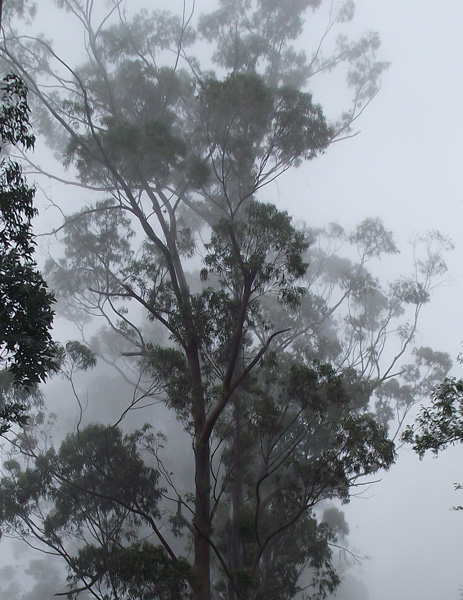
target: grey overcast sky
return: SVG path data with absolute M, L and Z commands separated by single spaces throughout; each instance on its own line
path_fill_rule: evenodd
M 453 238 L 455 249 L 449 257 L 449 283 L 440 289 L 425 313 L 420 327 L 419 343 L 449 352 L 455 359 L 463 339 L 462 307 L 463 289 L 463 244 L 461 232 L 463 222 L 462 159 L 463 119 L 463 1 L 457 0 L 357 0 L 356 27 L 378 30 L 382 41 L 380 56 L 392 64 L 383 77 L 382 89 L 359 122 L 360 135 L 330 149 L 326 156 L 311 166 L 302 185 L 308 194 L 305 207 L 295 206 L 295 211 L 309 221 L 313 217 L 319 224 L 334 219 L 347 226 L 367 216 L 381 216 L 403 246 L 412 233 L 436 228 Z M 367 585 L 371 600 L 457 600 L 463 585 L 462 559 L 463 553 L 463 513 L 450 510 L 453 505 L 463 504 L 462 492 L 453 491 L 453 484 L 462 478 L 463 445 L 448 450 L 436 459 L 430 456 L 421 461 L 409 450 L 402 450 L 397 465 L 365 494 L 365 499 L 353 499 L 346 512 L 352 529 L 350 543 L 362 553 L 372 556 L 357 571 L 357 576 Z M 457 364 L 453 372 L 461 377 L 463 368 Z

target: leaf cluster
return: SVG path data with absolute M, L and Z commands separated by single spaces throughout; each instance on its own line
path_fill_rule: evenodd
M 321 0 L 291 0 L 283 4 L 270 0 L 227 2 L 222 0 L 216 10 L 201 16 L 199 24 L 199 32 L 207 41 L 214 43 L 215 49 L 212 58 L 215 63 L 227 69 L 250 73 L 261 72 L 270 83 L 274 85 L 282 81 L 299 87 L 303 85 L 310 74 L 310 70 L 305 52 L 295 50 L 291 44 L 302 32 L 304 21 L 304 14 L 309 9 L 315 10 L 321 5 Z
M 116 544 L 106 548 L 89 545 L 79 551 L 78 556 L 73 563 L 72 568 L 77 575 L 70 575 L 68 579 L 73 588 L 77 586 L 80 579 L 84 577 L 91 579 L 97 575 L 111 592 L 108 598 L 117 598 L 121 600 L 170 600 L 186 600 L 190 599 L 188 580 L 191 576 L 191 568 L 185 560 L 173 561 L 162 548 L 146 541 L 122 547 Z M 71 593 L 70 598 L 79 596 Z
M 448 376 L 435 390 L 431 407 L 422 407 L 416 419 L 415 425 L 407 427 L 403 435 L 404 442 L 413 443 L 413 448 L 422 458 L 428 449 L 435 454 L 449 446 L 463 441 L 463 381 Z
M 210 78 L 202 82 L 198 97 L 200 119 L 205 124 L 204 141 L 210 148 L 214 174 L 224 189 L 228 202 L 232 204 L 232 211 L 237 209 L 242 201 L 254 193 L 268 179 L 290 166 L 299 164 L 303 159 L 309 160 L 325 149 L 331 140 L 333 132 L 326 122 L 320 105 L 313 103 L 311 94 L 286 87 L 273 88 L 268 86 L 261 76 L 251 73 L 233 73 L 223 80 Z
M 234 292 L 249 285 L 254 295 L 263 295 L 270 292 L 283 304 L 296 304 L 304 291 L 297 283 L 306 271 L 307 265 L 303 259 L 303 254 L 309 244 L 303 232 L 296 229 L 287 213 L 279 210 L 273 205 L 261 203 L 253 200 L 248 205 L 242 217 L 231 223 L 225 220 L 220 221 L 213 229 L 210 240 L 206 245 L 207 254 L 205 258 L 206 269 L 201 272 L 204 279 L 211 273 L 219 277 L 222 286 Z
M 36 384 L 44 380 L 48 372 L 56 369 L 55 351 L 50 332 L 53 319 L 53 295 L 49 292 L 33 258 L 35 243 L 32 231 L 31 222 L 37 211 L 33 204 L 35 189 L 28 186 L 19 163 L 9 158 L 2 157 L 0 163 L 0 362 L 14 374 L 16 384 L 32 389 Z M 0 153 L 5 154 L 11 146 L 27 150 L 33 147 L 35 138 L 30 129 L 27 90 L 23 81 L 16 75 L 11 74 L 4 77 L 0 85 Z M 0 429 L 4 432 L 11 422 L 24 423 L 24 414 L 21 404 L 16 403 L 3 406 Z
M 187 147 L 184 136 L 188 130 L 182 118 L 182 104 L 190 102 L 194 88 L 192 82 L 185 74 L 177 73 L 169 67 L 154 69 L 139 60 L 128 57 L 116 64 L 113 73 L 102 75 L 94 65 L 86 65 L 81 72 L 86 82 L 86 98 L 84 103 L 70 99 L 64 100 L 63 107 L 72 118 L 88 124 L 85 128 L 71 136 L 65 151 L 66 165 L 75 165 L 83 182 L 97 184 L 108 182 L 121 185 L 121 178 L 133 186 L 140 185 L 147 180 L 155 180 L 160 187 L 172 181 L 172 172 L 180 168 L 193 168 L 186 164 Z M 89 105 L 103 108 L 89 118 Z

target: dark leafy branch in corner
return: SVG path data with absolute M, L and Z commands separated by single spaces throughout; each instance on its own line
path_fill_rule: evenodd
M 53 295 L 49 292 L 33 258 L 35 245 L 31 222 L 37 211 L 33 204 L 35 189 L 28 186 L 19 163 L 5 155 L 11 146 L 31 150 L 36 140 L 30 130 L 27 90 L 22 80 L 16 75 L 6 75 L 0 86 L 0 269 L 0 356 L 1 366 L 9 370 L 14 376 L 14 383 L 17 387 L 32 388 L 44 380 L 49 372 L 57 369 L 55 350 L 51 337 Z M 12 423 L 24 425 L 26 406 L 21 402 L 8 402 L 4 394 L 0 400 L 0 434 L 6 433 Z

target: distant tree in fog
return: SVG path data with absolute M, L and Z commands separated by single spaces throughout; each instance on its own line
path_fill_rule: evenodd
M 68 317 L 80 327 L 84 341 L 90 317 L 103 317 L 106 327 L 87 345 L 135 385 L 134 393 L 121 415 L 109 408 L 108 423 L 79 428 L 55 451 L 43 421 L 17 438 L 16 447 L 29 458 L 26 466 L 15 456 L 6 465 L 0 491 L 0 515 L 5 531 L 23 538 L 34 534 L 40 547 L 64 557 L 69 570 L 70 598 L 87 591 L 99 598 L 173 598 L 259 600 L 322 597 L 340 581 L 333 566 L 333 549 L 346 534 L 320 512 L 325 499 L 346 501 L 360 478 L 390 467 L 396 454 L 387 424 L 396 416 L 399 424 L 408 410 L 447 372 L 448 358 L 426 347 L 411 350 L 420 310 L 429 300 L 434 280 L 446 270 L 441 254 L 449 243 L 437 234 L 428 237 L 422 257 L 417 244 L 413 276 L 382 286 L 370 269 L 380 257 L 397 252 L 391 233 L 376 219 L 366 219 L 351 233 L 334 224 L 321 231 L 295 225 L 289 214 L 262 200 L 265 187 L 285 172 L 323 153 L 333 141 L 349 135 L 354 122 L 378 90 L 384 64 L 374 58 L 380 42 L 374 33 L 353 42 L 338 36 L 329 55 L 322 54 L 323 40 L 353 16 L 353 2 L 343 2 L 329 11 L 328 20 L 310 56 L 297 49 L 307 11 L 319 9 L 321 0 L 244 2 L 227 0 L 197 21 L 185 8 L 182 19 L 165 12 L 144 11 L 129 18 L 119 2 L 110 2 L 107 15 L 100 14 L 92 2 L 63 1 L 57 3 L 78 18 L 84 29 L 87 62 L 75 69 L 57 56 L 45 39 L 22 38 L 8 28 L 1 55 L 23 74 L 36 97 L 40 128 L 88 199 L 83 209 L 68 216 L 56 232 L 62 236 L 63 257 L 50 259 L 47 273 Z M 330 123 L 308 90 L 314 77 L 342 65 L 345 70 L 353 104 Z M 147 422 L 153 421 L 158 401 L 184 426 L 185 438 L 158 443 L 149 426 L 137 432 L 123 433 L 125 414 L 144 407 Z M 164 467 L 170 444 L 192 444 L 191 490 L 183 491 L 177 472 Z M 209 47 L 216 72 L 193 56 L 198 41 L 198 53 Z M 63 357 L 79 363 L 80 346 L 64 349 Z M 357 252 L 354 261 L 342 255 L 343 247 Z M 49 175 L 62 181 L 62 169 Z M 146 327 L 145 316 L 157 327 Z
M 6 553 L 3 553 L 3 557 L 1 574 L 0 593 L 2 598 L 14 598 L 18 600 L 46 600 L 53 598 L 55 594 L 61 589 L 65 580 L 65 573 L 59 569 L 53 559 L 34 559 L 29 561 L 28 565 L 14 568 L 6 565 Z

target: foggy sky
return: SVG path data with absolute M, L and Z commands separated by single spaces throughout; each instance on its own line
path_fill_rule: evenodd
M 463 221 L 462 167 L 463 41 L 461 30 L 463 19 L 463 1 L 450 0 L 440 3 L 428 0 L 358 0 L 356 22 L 360 31 L 365 28 L 378 30 L 382 41 L 380 57 L 392 63 L 383 77 L 382 89 L 359 122 L 360 135 L 330 148 L 326 155 L 310 166 L 310 176 L 300 184 L 301 195 L 309 199 L 295 203 L 294 211 L 308 220 L 312 218 L 321 223 L 334 219 L 347 226 L 367 216 L 380 216 L 395 234 L 402 249 L 412 233 L 436 228 L 453 239 L 456 248 L 447 260 L 449 268 L 447 284 L 438 290 L 422 316 L 417 342 L 447 352 L 456 360 L 463 338 L 462 306 L 463 290 L 463 247 L 460 233 Z M 408 449 L 401 450 L 397 464 L 364 494 L 366 499 L 353 499 L 346 511 L 351 528 L 350 544 L 371 557 L 355 573 L 368 587 L 370 600 L 458 600 L 463 582 L 461 563 L 463 552 L 463 513 L 450 510 L 453 505 L 463 504 L 463 495 L 452 488 L 462 478 L 463 445 L 446 451 L 436 459 L 429 455 L 422 461 Z M 452 374 L 462 377 L 463 369 L 456 361 Z M 313 212 L 313 201 L 318 209 Z

